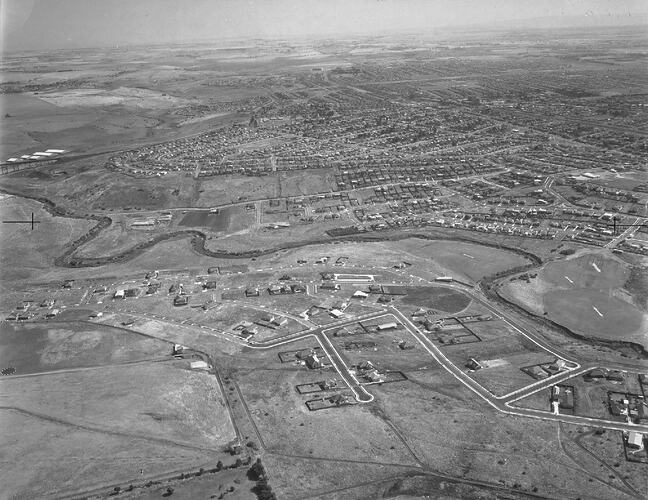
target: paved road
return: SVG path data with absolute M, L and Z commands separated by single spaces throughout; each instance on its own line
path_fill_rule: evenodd
M 507 314 L 490 305 L 472 289 L 464 285 L 447 284 L 439 285 L 420 278 L 432 285 L 456 289 L 487 308 L 492 314 L 506 322 L 520 334 L 555 356 L 567 360 L 571 365 L 571 369 L 540 381 L 536 381 L 502 396 L 495 395 L 471 378 L 465 369 L 456 365 L 406 316 L 394 306 L 389 306 L 377 311 L 349 319 L 338 320 L 322 326 L 313 326 L 306 330 L 289 334 L 264 342 L 247 341 L 235 335 L 204 325 L 200 325 L 186 321 L 179 322 L 184 325 L 208 330 L 230 341 L 252 349 L 270 349 L 303 339 L 311 338 L 317 342 L 330 361 L 332 366 L 354 394 L 359 403 L 373 402 L 374 396 L 368 392 L 364 384 L 355 377 L 327 334 L 339 328 L 356 324 L 360 321 L 373 320 L 389 315 L 396 317 L 430 356 L 461 383 L 498 411 L 511 415 L 581 425 L 594 426 L 612 430 L 635 430 L 648 433 L 648 426 L 573 415 L 555 414 L 545 411 L 513 407 L 516 401 L 599 366 L 593 362 L 585 362 L 581 365 L 537 336 L 526 330 Z M 623 364 L 615 363 L 602 366 L 606 368 L 637 369 L 631 364 Z M 136 315 L 170 321 L 174 321 L 169 318 L 133 311 L 125 311 Z
M 371 402 L 374 398 L 359 381 L 352 376 L 344 361 L 324 332 L 345 326 L 355 324 L 359 321 L 379 318 L 391 313 L 403 324 L 418 343 L 445 369 L 464 385 L 497 410 L 510 415 L 533 418 L 579 425 L 594 426 L 607 429 L 624 431 L 633 430 L 648 433 L 648 425 L 638 425 L 601 419 L 562 414 L 556 415 L 547 411 L 513 407 L 512 403 L 529 395 L 547 388 L 598 367 L 595 363 L 582 366 L 576 364 L 577 368 L 531 384 L 503 396 L 494 395 L 471 378 L 467 372 L 450 361 L 406 316 L 393 306 L 390 306 L 383 311 L 369 314 L 359 319 L 340 321 L 305 332 L 285 336 L 279 339 L 261 343 L 246 344 L 250 347 L 257 349 L 267 349 L 277 347 L 304 338 L 311 337 L 315 338 L 331 361 L 333 366 L 359 400 L 364 403 Z M 498 316 L 506 318 L 502 313 L 490 307 Z M 551 347 L 542 341 L 541 346 L 547 346 L 552 353 Z M 529 336 L 529 331 L 523 334 Z
M 531 393 L 551 386 L 565 379 L 591 369 L 587 366 L 576 372 L 568 372 L 557 378 L 553 377 L 542 382 L 533 384 L 534 388 L 516 391 L 516 395 L 507 400 L 498 398 L 494 396 L 471 378 L 468 374 L 454 364 L 443 354 L 441 350 L 426 338 L 414 324 L 397 309 L 392 307 L 392 311 L 402 323 L 406 325 L 412 334 L 429 354 L 459 381 L 483 399 L 493 407 L 504 413 L 512 415 L 562 422 L 579 425 L 597 426 L 605 429 L 626 431 L 633 430 L 648 433 L 648 425 L 638 425 L 579 416 L 561 414 L 557 415 L 544 411 L 521 408 L 513 408 L 510 403 Z

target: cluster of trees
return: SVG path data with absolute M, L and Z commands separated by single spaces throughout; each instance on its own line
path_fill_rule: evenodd
M 259 500 L 276 500 L 276 496 L 268 482 L 266 471 L 259 457 L 251 467 L 248 472 L 248 477 L 252 480 L 256 481 L 257 483 L 253 490 Z

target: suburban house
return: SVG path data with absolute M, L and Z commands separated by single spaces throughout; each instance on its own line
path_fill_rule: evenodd
M 189 297 L 185 295 L 179 295 L 174 298 L 174 303 L 173 301 L 174 306 L 183 306 L 187 305 L 189 301 Z
M 478 370 L 482 368 L 482 366 L 476 359 L 471 357 L 466 363 L 466 367 L 474 371 Z
M 310 369 L 322 368 L 322 363 L 316 353 L 312 352 L 309 355 L 304 358 L 305 365 Z
M 642 433 L 635 431 L 630 431 L 628 435 L 628 439 L 627 441 L 628 447 L 639 449 L 643 449 L 643 442 L 644 436 Z

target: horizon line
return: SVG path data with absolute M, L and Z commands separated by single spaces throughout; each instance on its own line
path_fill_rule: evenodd
M 439 32 L 466 31 L 475 31 L 508 32 L 526 30 L 531 32 L 544 31 L 619 29 L 648 27 L 648 17 L 643 16 L 636 23 L 620 24 L 582 25 L 542 26 L 516 26 L 506 25 L 512 21 L 503 21 L 499 24 L 483 24 L 479 23 L 443 26 L 434 27 L 426 31 L 418 29 L 385 29 L 374 32 L 336 32 L 320 33 L 315 35 L 301 34 L 274 35 L 264 34 L 244 36 L 238 35 L 159 42 L 128 42 L 109 45 L 63 46 L 54 48 L 6 49 L 0 46 L 0 54 L 31 53 L 41 53 L 69 51 L 107 49 L 116 50 L 122 48 L 129 48 L 159 46 L 173 46 L 212 43 L 218 41 L 273 40 L 300 40 L 309 39 L 313 41 L 325 40 L 335 36 L 362 38 L 393 35 L 433 35 Z M 534 18 L 523 19 L 523 24 L 534 20 Z M 7 46 L 3 41 L 2 45 Z

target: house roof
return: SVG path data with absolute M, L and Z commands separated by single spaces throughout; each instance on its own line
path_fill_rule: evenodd
M 628 444 L 633 446 L 640 447 L 642 446 L 643 442 L 644 435 L 643 434 L 636 431 L 630 431 L 628 437 Z

